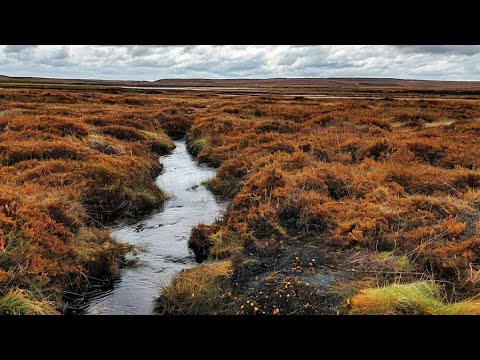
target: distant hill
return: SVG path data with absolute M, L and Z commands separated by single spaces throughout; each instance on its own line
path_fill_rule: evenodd
M 97 79 L 65 79 L 30 77 L 11 77 L 0 74 L 0 86 L 4 86 L 35 87 L 56 87 L 61 88 L 79 85 L 83 88 L 88 85 L 103 87 L 135 87 L 151 89 L 151 91 L 157 91 L 210 90 L 216 93 L 265 93 L 278 94 L 307 95 L 317 94 L 321 95 L 388 96 L 402 96 L 408 93 L 417 96 L 423 96 L 427 94 L 438 96 L 455 95 L 480 96 L 480 81 L 443 81 L 421 80 L 410 80 L 391 78 L 369 78 L 363 77 L 341 78 L 282 78 L 260 79 L 163 79 L 152 81 L 105 80 Z M 125 91 L 135 91 L 131 89 L 121 89 Z M 146 91 L 140 89 L 136 91 Z
M 11 82 L 28 83 L 51 84 L 91 84 L 98 85 L 127 86 L 147 86 L 153 83 L 146 81 L 139 81 L 117 80 L 86 79 L 67 79 L 53 78 L 31 77 L 13 77 L 2 75 L 0 75 L 0 82 Z
M 383 88 L 388 87 L 401 89 L 402 88 L 433 89 L 457 89 L 462 90 L 471 89 L 480 90 L 480 81 L 443 81 L 421 80 L 409 80 L 390 78 L 277 78 L 275 79 L 162 79 L 152 82 L 157 86 L 179 86 L 183 87 L 194 86 L 234 87 L 317 87 L 321 88 L 330 87 L 361 88 Z

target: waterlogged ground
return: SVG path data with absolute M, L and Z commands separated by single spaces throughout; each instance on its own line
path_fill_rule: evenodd
M 111 229 L 112 235 L 125 242 L 138 246 L 142 251 L 138 254 L 139 260 L 138 266 L 123 269 L 118 280 L 112 289 L 91 299 L 85 311 L 86 314 L 151 314 L 154 307 L 154 300 L 159 294 L 159 289 L 170 282 L 173 276 L 183 269 L 194 266 L 195 262 L 194 257 L 187 247 L 188 238 L 192 227 L 201 223 L 210 224 L 220 217 L 226 207 L 226 203 L 218 200 L 200 183 L 214 176 L 215 172 L 213 168 L 195 162 L 187 152 L 185 142 L 177 140 L 175 149 L 171 154 L 161 158 L 165 171 L 158 178 L 156 182 L 159 187 L 173 196 L 165 202 L 164 208 L 145 219 L 133 224 L 121 224 Z

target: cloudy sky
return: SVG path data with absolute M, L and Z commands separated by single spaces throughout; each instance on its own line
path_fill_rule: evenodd
M 257 78 L 280 77 L 390 77 L 416 79 L 480 80 L 480 46 L 428 45 L 402 46 L 346 45 L 296 46 L 283 45 L 267 46 L 256 45 L 250 46 L 223 45 L 179 46 L 83 46 L 79 45 L 57 46 L 44 46 L 0 45 L 0 74 L 11 76 L 33 76 L 67 78 L 87 78 L 141 80 L 155 80 L 163 78 Z

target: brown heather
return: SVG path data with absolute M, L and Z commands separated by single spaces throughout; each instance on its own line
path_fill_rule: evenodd
M 275 100 L 250 97 L 220 102 L 202 118 L 198 118 L 189 132 L 189 143 L 202 145 L 197 154 L 198 159 L 220 167 L 215 178 L 208 182 L 211 189 L 219 194 L 232 197 L 232 204 L 222 230 L 235 233 L 245 250 L 238 255 L 239 259 L 278 257 L 279 253 L 300 252 L 309 246 L 341 253 L 392 254 L 405 258 L 410 271 L 396 271 L 395 266 L 379 271 L 369 268 L 367 272 L 376 274 L 378 282 L 390 282 L 399 280 L 382 274 L 397 273 L 402 282 L 416 280 L 414 274 L 446 285 L 451 300 L 460 300 L 480 294 L 480 209 L 479 205 L 480 187 L 480 108 L 467 101 L 379 100 Z M 314 299 L 301 299 L 298 306 L 288 305 L 293 313 L 305 313 L 303 306 L 311 305 Z M 203 243 L 198 252 L 211 248 L 209 258 L 222 258 L 212 247 L 214 238 L 210 235 L 210 243 Z M 358 272 L 369 265 L 342 260 L 339 266 L 353 268 Z M 242 260 L 236 260 L 235 273 L 243 273 Z M 277 293 L 268 304 L 280 301 Z M 238 302 L 238 314 L 245 311 Z
M 83 92 L 49 92 L 38 90 L 1 90 L 0 108 L 5 109 L 0 117 L 0 296 L 5 296 L 4 302 L 0 302 L 0 313 L 43 313 L 40 308 L 35 311 L 22 308 L 20 298 L 47 304 L 52 300 L 60 312 L 65 291 L 78 293 L 87 288 L 92 279 L 110 280 L 130 247 L 115 242 L 101 226 L 117 217 L 137 215 L 155 208 L 164 200 L 165 196 L 152 182 L 162 169 L 155 153 L 163 154 L 173 149 L 173 143 L 163 132 L 150 108 L 142 105 L 144 101 L 137 99 L 139 104 L 129 101 L 132 97 Z
M 217 176 L 207 183 L 211 190 L 232 200 L 223 223 L 195 228 L 190 245 L 201 259 L 231 261 L 232 271 L 221 271 L 222 281 L 215 283 L 213 270 L 208 273 L 208 284 L 215 284 L 215 296 L 222 298 L 222 309 L 208 309 L 212 312 L 250 313 L 245 309 L 268 313 L 314 313 L 315 301 L 300 280 L 293 280 L 292 269 L 316 268 L 301 256 L 314 248 L 333 259 L 334 266 L 353 268 L 365 278 L 359 280 L 364 288 L 371 288 L 367 275 L 382 283 L 405 282 L 428 279 L 443 285 L 451 301 L 465 300 L 480 293 L 480 109 L 475 102 L 462 100 L 418 100 L 316 99 L 261 96 L 221 97 L 191 94 L 114 94 L 80 90 L 75 91 L 17 90 L 0 91 L 0 151 L 0 296 L 17 294 L 37 300 L 52 300 L 61 308 L 60 295 L 62 290 L 81 289 L 89 276 L 111 278 L 127 248 L 110 238 L 100 225 L 120 216 L 137 215 L 153 208 L 166 197 L 152 182 L 162 168 L 155 155 L 168 152 L 173 146 L 171 139 L 186 135 L 189 149 L 199 160 L 218 167 Z M 190 287 L 201 289 L 202 272 L 197 269 L 181 273 L 160 302 L 167 313 L 182 313 L 182 307 L 173 303 L 190 291 Z M 287 299 L 277 297 L 295 285 L 299 287 Z M 205 313 L 189 298 L 186 306 L 198 313 Z M 200 299 L 211 307 L 207 293 L 202 290 Z M 270 267 L 267 259 L 280 258 L 286 258 Z M 175 293 L 175 284 L 182 286 L 181 293 Z M 268 284 L 278 286 L 270 294 Z M 209 262 L 203 269 L 216 269 Z M 383 254 L 394 254 L 384 262 Z M 247 288 L 261 291 L 253 294 Z

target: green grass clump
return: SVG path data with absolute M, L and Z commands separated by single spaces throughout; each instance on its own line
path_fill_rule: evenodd
M 243 248 L 241 239 L 235 234 L 231 231 L 219 230 L 219 231 L 209 236 L 209 240 L 211 241 L 213 245 L 210 251 L 212 255 L 220 259 L 225 258 L 242 251 Z
M 403 314 L 457 315 L 480 314 L 480 301 L 476 301 L 470 300 L 457 303 L 445 304 L 442 300 L 440 292 L 435 283 L 424 281 L 407 284 L 394 284 L 379 288 L 371 288 L 363 290 L 349 301 L 352 305 L 351 314 L 380 315 Z
M 208 144 L 206 139 L 202 137 L 199 137 L 188 142 L 187 146 L 189 151 L 193 156 L 197 156 L 199 154 L 206 148 Z
M 13 315 L 47 315 L 58 314 L 51 302 L 44 300 L 42 301 L 34 300 L 27 291 L 19 289 L 12 289 L 7 292 L 6 296 L 0 297 L 0 314 Z

